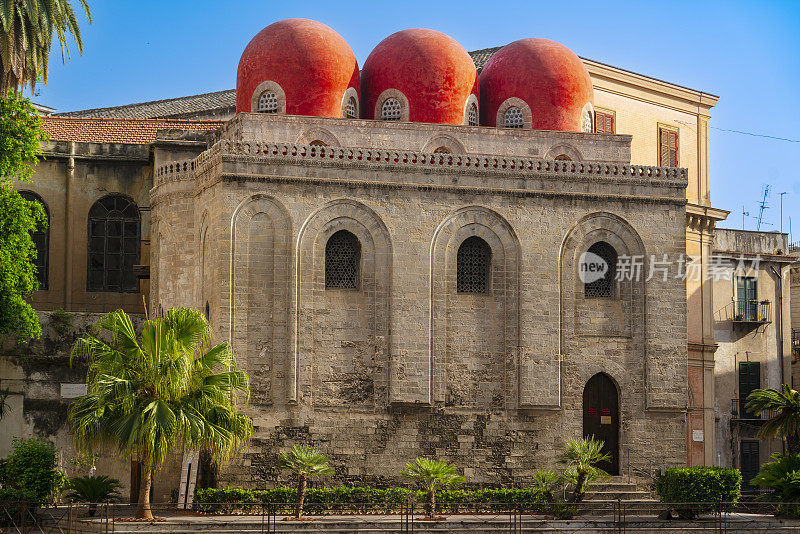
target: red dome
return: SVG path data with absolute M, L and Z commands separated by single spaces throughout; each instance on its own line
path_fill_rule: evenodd
M 510 43 L 495 53 L 486 64 L 480 75 L 481 109 L 481 125 L 496 126 L 498 110 L 507 99 L 515 97 L 525 102 L 530 108 L 530 114 L 525 122 L 525 128 L 531 127 L 538 130 L 581 131 L 581 119 L 583 108 L 590 109 L 593 102 L 592 83 L 584 64 L 576 54 L 561 44 L 547 39 L 527 38 Z
M 408 29 L 396 33 L 386 38 L 377 45 L 364 63 L 362 74 L 362 117 L 370 119 L 381 119 L 381 114 L 376 105 L 382 93 L 388 89 L 399 91 L 409 101 L 402 118 L 415 122 L 454 124 L 464 124 L 467 100 L 471 94 L 475 95 L 474 102 L 477 106 L 478 87 L 476 68 L 470 56 L 460 44 L 446 34 L 428 29 Z
M 258 95 L 254 95 L 257 89 L 260 95 L 265 89 L 273 90 L 275 84 L 279 85 L 277 100 L 281 102 L 281 89 L 285 96 L 285 114 L 331 117 L 342 117 L 344 93 L 351 87 L 356 91 L 355 98 L 357 104 L 359 85 L 359 69 L 355 56 L 346 41 L 335 31 L 322 23 L 305 19 L 287 19 L 267 26 L 252 39 L 243 52 L 239 63 L 237 77 L 237 112 L 257 111 Z

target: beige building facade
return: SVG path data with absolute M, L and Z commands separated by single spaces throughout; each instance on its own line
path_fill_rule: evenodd
M 795 258 L 786 254 L 789 236 L 780 233 L 717 229 L 715 233 L 712 277 L 714 285 L 714 322 L 715 338 L 719 346 L 716 353 L 715 370 L 717 433 L 717 464 L 741 469 L 744 481 L 743 492 L 755 490 L 746 483 L 757 473 L 761 464 L 770 461 L 772 453 L 785 453 L 782 440 L 760 440 L 756 435 L 761 425 L 773 413 L 753 414 L 746 407 L 747 396 L 755 389 L 766 388 L 780 389 L 782 383 L 791 383 L 792 365 L 790 330 L 792 325 L 790 275 Z

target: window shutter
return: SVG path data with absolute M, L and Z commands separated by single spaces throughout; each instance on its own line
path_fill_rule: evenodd
M 603 133 L 614 134 L 614 126 L 613 115 L 605 113 L 599 111 L 595 111 L 595 133 Z
M 663 128 L 659 128 L 660 160 L 658 165 L 662 166 L 678 167 L 678 132 Z
M 739 401 L 740 417 L 747 419 L 756 419 L 755 415 L 746 410 L 747 397 L 755 390 L 760 388 L 760 362 L 739 362 Z

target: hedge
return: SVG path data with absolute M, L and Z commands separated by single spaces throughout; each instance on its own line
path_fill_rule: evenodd
M 736 503 L 741 496 L 741 487 L 742 479 L 740 470 L 731 468 L 698 466 L 699 467 L 669 468 L 657 477 L 656 488 L 662 502 L 674 504 L 687 503 L 710 503 L 706 505 L 695 505 L 691 507 L 675 507 L 680 517 L 688 519 L 695 519 L 700 513 L 711 512 L 714 508 L 714 503 Z
M 308 513 L 320 513 L 326 511 L 348 512 L 395 511 L 410 497 L 415 502 L 424 502 L 425 498 L 423 492 L 397 487 L 382 489 L 367 487 L 347 487 L 308 488 L 304 504 L 304 511 Z M 197 489 L 194 501 L 196 510 L 212 513 L 259 512 L 262 504 L 290 504 L 296 501 L 296 489 L 289 487 L 280 487 L 268 490 L 247 490 L 235 488 L 218 488 Z M 483 489 L 475 491 L 455 490 L 445 490 L 437 493 L 436 509 L 440 512 L 444 511 L 456 513 L 462 509 L 466 503 L 491 503 L 493 509 L 502 509 L 508 504 L 530 504 L 543 502 L 537 491 L 530 489 Z M 288 513 L 290 506 L 278 508 L 278 513 Z

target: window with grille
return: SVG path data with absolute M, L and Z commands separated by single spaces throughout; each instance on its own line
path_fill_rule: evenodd
M 275 92 L 269 91 L 265 91 L 259 96 L 257 111 L 261 113 L 278 113 L 278 98 Z
M 561 154 L 555 157 L 555 160 L 560 161 L 571 161 L 571 159 L 568 155 L 564 154 Z
M 617 255 L 616 250 L 608 243 L 601 241 L 590 246 L 587 252 L 597 255 L 606 263 L 608 267 L 602 278 L 588 283 L 584 283 L 584 294 L 585 298 L 613 298 L 615 286 Z
M 665 128 L 659 128 L 660 160 L 660 166 L 673 167 L 678 167 L 678 131 Z
M 139 282 L 134 272 L 134 265 L 139 264 L 140 252 L 140 215 L 137 205 L 127 197 L 120 195 L 109 195 L 95 202 L 89 213 L 88 242 L 88 260 L 87 291 L 126 292 L 135 292 L 139 290 Z
M 448 154 L 452 153 L 450 149 L 444 146 L 439 146 L 441 147 L 437 147 L 434 151 L 434 153 L 444 153 Z
M 614 118 L 613 114 L 603 112 L 599 111 L 595 111 L 595 133 L 601 133 L 614 134 Z
M 402 108 L 400 103 L 397 99 L 393 98 L 388 98 L 383 102 L 381 109 L 381 119 L 388 121 L 399 121 L 401 118 Z
M 481 237 L 473 236 L 464 240 L 457 251 L 457 291 L 461 293 L 488 293 L 491 263 L 491 248 Z
M 20 195 L 27 201 L 36 201 L 41 205 L 45 213 L 46 221 L 46 226 L 42 229 L 38 229 L 30 233 L 34 245 L 36 250 L 36 257 L 32 262 L 36 269 L 40 291 L 48 288 L 49 243 L 49 232 L 50 216 L 48 208 L 45 202 L 38 194 L 28 191 L 20 191 Z
M 478 110 L 476 104 L 471 104 L 468 110 L 468 125 L 473 126 L 478 126 Z
M 333 234 L 327 242 L 325 250 L 325 287 L 333 289 L 354 289 L 360 286 L 360 270 L 361 246 L 357 237 L 349 231 L 341 230 Z
M 357 107 L 355 99 L 356 98 L 350 97 L 347 102 L 345 108 L 345 117 L 351 119 L 357 118 Z
M 505 112 L 504 117 L 504 127 L 509 128 L 523 128 L 524 124 L 523 114 L 521 109 L 517 107 L 513 106 L 508 108 Z
M 314 140 L 309 143 L 309 146 L 326 146 L 328 145 L 324 142 L 320 140 Z

